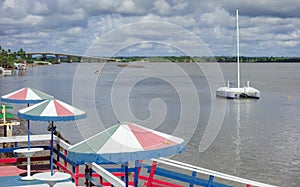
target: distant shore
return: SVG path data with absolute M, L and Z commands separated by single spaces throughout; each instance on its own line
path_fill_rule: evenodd
M 134 56 L 130 57 L 112 57 L 118 62 L 131 62 L 135 61 L 148 62 L 185 62 L 189 63 L 194 62 L 214 62 L 225 63 L 236 62 L 237 58 L 233 56 L 204 56 L 200 57 L 180 56 L 157 56 L 149 57 L 137 56 Z M 300 62 L 300 57 L 251 57 L 241 56 L 240 58 L 240 62 L 259 63 L 275 63 L 290 62 L 288 63 L 295 62 Z

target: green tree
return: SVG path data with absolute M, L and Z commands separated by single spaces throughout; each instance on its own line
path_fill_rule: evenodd
M 5 68 L 13 68 L 14 66 L 14 61 L 15 63 L 18 59 L 17 60 L 18 52 L 12 52 L 11 48 L 10 50 L 9 48 L 7 51 L 0 46 L 0 52 L 1 50 L 0 59 L 0 66 L 4 67 Z M 21 53 L 25 53 L 24 51 Z
M 25 60 L 26 58 L 26 53 L 21 47 L 20 50 L 19 49 L 18 54 L 22 60 Z

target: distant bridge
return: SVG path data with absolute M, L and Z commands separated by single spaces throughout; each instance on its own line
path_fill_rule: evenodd
M 72 58 L 74 57 L 78 58 L 78 61 L 81 62 L 104 62 L 115 61 L 114 59 L 108 58 L 103 57 L 89 56 L 74 54 L 59 53 L 53 52 L 26 52 L 26 54 L 28 58 L 32 58 L 33 55 L 42 55 L 42 57 L 46 60 L 48 55 L 51 55 L 56 57 L 57 62 L 61 62 L 61 57 L 67 57 L 68 61 L 68 62 L 72 62 Z

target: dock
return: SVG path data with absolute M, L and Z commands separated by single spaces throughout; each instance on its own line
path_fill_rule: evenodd
M 138 162 L 138 168 L 132 166 L 137 163 L 129 163 L 128 171 L 130 172 L 129 185 L 134 186 L 172 187 L 184 187 L 188 186 L 193 187 L 199 186 L 212 187 L 228 187 L 232 186 L 259 187 L 275 187 L 275 186 L 246 179 L 241 178 L 211 170 L 170 159 L 162 158 Z M 100 165 L 93 163 L 87 163 L 84 165 L 77 165 L 67 158 L 69 144 L 55 136 L 54 162 L 56 171 L 67 173 L 71 175 L 71 179 L 59 182 L 54 186 L 117 186 L 125 186 L 124 179 L 124 165 L 116 164 L 110 164 Z M 44 182 L 36 180 L 28 181 L 19 180 L 22 176 L 26 175 L 26 158 L 20 155 L 15 154 L 11 157 L 3 157 L 3 153 L 13 153 L 14 149 L 26 148 L 27 144 L 27 136 L 0 137 L 0 144 L 6 142 L 12 143 L 15 146 L 8 148 L 0 147 L 0 152 L 1 156 L 0 161 L 0 186 L 48 186 Z M 40 135 L 31 135 L 32 147 L 42 147 L 44 151 L 31 157 L 32 166 L 31 174 L 45 172 L 49 172 L 50 154 L 50 142 L 51 138 L 50 134 L 44 134 Z

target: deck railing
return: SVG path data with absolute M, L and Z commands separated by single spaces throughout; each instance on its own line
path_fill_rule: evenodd
M 13 153 L 14 150 L 27 147 L 28 136 L 13 136 L 9 137 L 0 137 L 0 143 L 2 146 L 1 150 L 0 148 L 0 153 L 4 155 L 5 154 L 9 154 L 13 156 L 11 158 L 7 155 L 3 157 L 3 155 L 0 159 L 0 164 L 15 164 L 15 165 L 20 162 L 25 162 L 28 160 L 25 158 L 18 158 L 16 153 Z M 51 138 L 49 134 L 45 134 L 41 135 L 32 135 L 30 136 L 31 140 L 31 142 L 50 142 Z M 47 156 L 32 157 L 31 160 L 34 161 L 50 161 L 50 155 L 45 155 Z M 43 150 L 50 150 L 50 144 L 45 143 L 41 145 L 33 145 L 30 147 L 41 147 L 45 149 Z
M 78 186 L 80 179 L 86 179 L 85 169 L 85 165 L 78 165 L 73 162 L 67 158 L 67 150 L 70 145 L 56 136 L 54 138 L 56 145 L 54 145 L 54 154 L 55 152 L 54 163 L 56 168 L 70 174 L 75 185 Z M 5 156 L 0 158 L 0 164 L 12 164 L 16 165 L 19 163 L 27 162 L 27 159 L 23 157 L 18 157 L 18 155 L 13 153 L 14 150 L 27 147 L 28 136 L 14 136 L 10 137 L 0 137 L 0 144 L 2 145 L 6 144 L 12 146 L 0 148 L 0 154 L 6 154 L 8 153 L 12 155 L 12 157 Z M 38 161 L 41 163 L 45 162 L 49 164 L 50 162 L 50 155 L 51 141 L 50 143 L 51 138 L 51 134 L 44 134 L 40 135 L 30 135 L 31 144 L 31 148 L 36 147 L 40 147 L 44 148 L 44 151 L 48 151 L 50 153 L 46 153 L 42 154 L 36 154 L 31 157 L 32 162 Z M 107 171 L 105 173 L 105 169 L 95 164 L 89 164 L 94 171 L 98 171 L 93 173 L 91 178 L 97 178 L 102 177 L 107 181 L 106 184 L 116 184 L 116 181 L 120 182 L 119 186 L 124 186 L 124 182 L 120 180 L 116 180 L 116 177 Z
M 195 174 L 195 173 L 209 176 L 209 179 L 212 183 L 214 178 L 215 179 L 218 178 L 226 181 L 233 182 L 239 184 L 243 184 L 247 187 L 272 187 L 276 187 L 276 186 L 250 180 L 234 176 L 215 171 L 207 169 L 192 165 L 173 160 L 166 158 L 161 157 L 160 159 L 152 159 L 153 162 L 155 162 L 170 166 L 188 171 L 190 171 Z
M 136 186 L 169 187 L 183 187 L 187 186 L 192 187 L 196 186 L 215 187 L 243 186 L 248 187 L 275 187 L 275 186 L 225 174 L 173 160 L 165 158 L 160 158 L 158 159 L 152 159 L 150 163 L 142 162 L 136 162 L 134 163 L 136 167 L 132 166 L 128 168 L 130 174 L 129 185 Z M 56 144 L 54 147 L 55 158 L 54 163 L 58 169 L 70 174 L 76 186 L 85 182 L 86 186 L 114 186 L 118 187 L 125 186 L 124 179 L 124 166 L 115 164 L 107 165 L 98 165 L 94 163 L 86 163 L 86 166 L 76 164 L 67 158 L 67 151 L 70 145 L 64 141 L 55 136 L 54 137 Z M 18 158 L 16 154 L 13 154 L 13 150 L 21 148 L 27 147 L 27 136 L 14 136 L 10 137 L 0 137 L 0 144 L 9 143 L 13 146 L 6 148 L 1 148 L 0 153 L 11 153 L 13 157 L 0 158 L 0 164 L 16 164 L 20 162 L 26 162 L 26 158 Z M 50 134 L 45 134 L 43 135 L 31 135 L 32 147 L 43 147 L 46 151 L 50 149 Z M 50 158 L 50 150 L 49 153 L 31 157 L 31 161 L 45 161 L 49 162 Z

